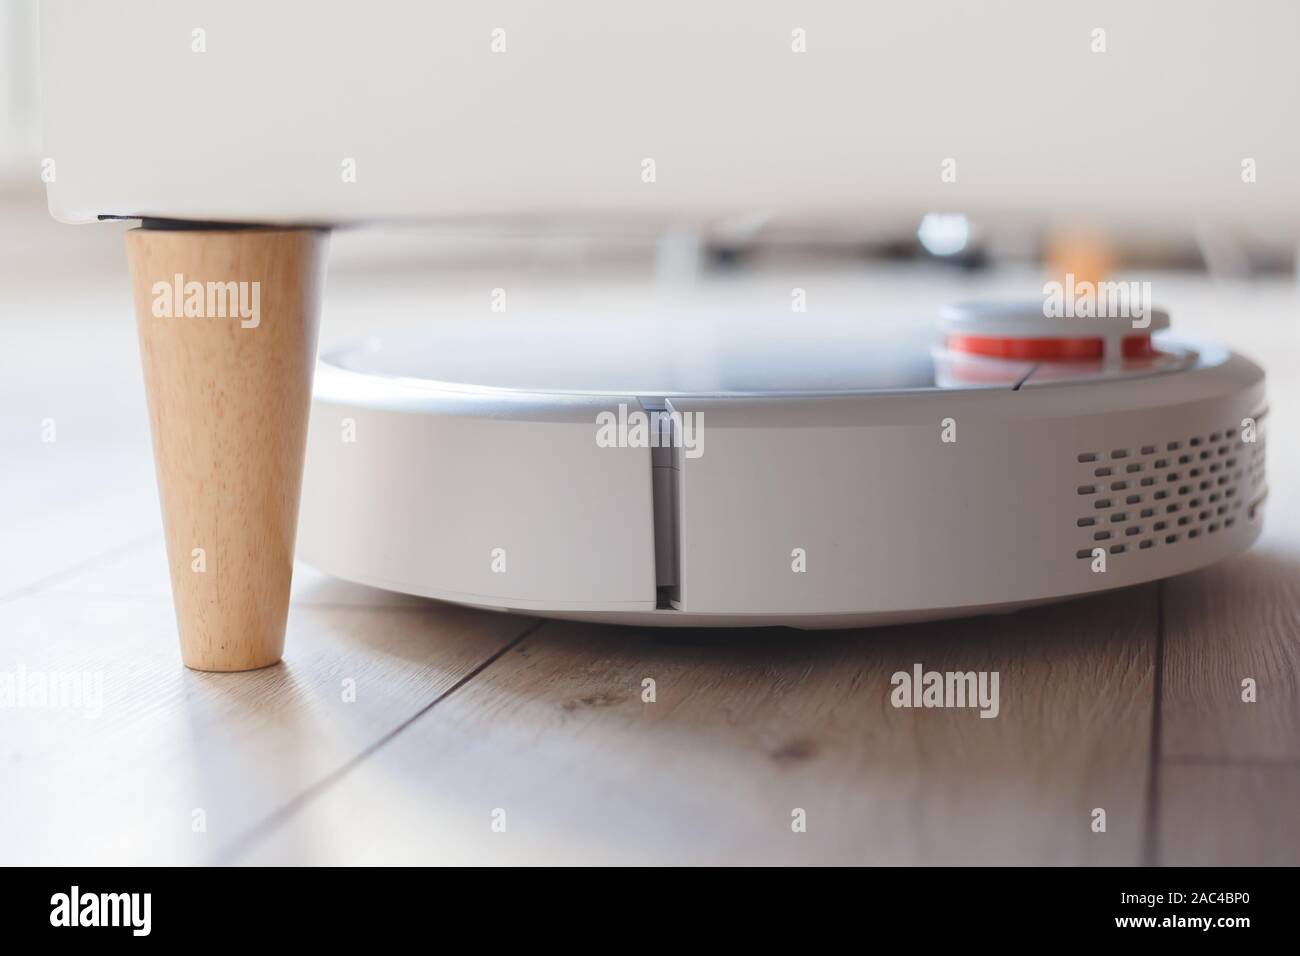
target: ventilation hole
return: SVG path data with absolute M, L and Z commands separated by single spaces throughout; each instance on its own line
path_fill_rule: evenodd
M 1077 552 L 1080 558 L 1090 558 L 1098 546 L 1115 555 L 1152 548 L 1161 543 L 1174 544 L 1234 527 L 1237 511 L 1254 519 L 1263 510 L 1250 502 L 1264 481 L 1264 441 L 1250 447 L 1237 437 L 1234 424 L 1227 429 L 1161 445 L 1150 444 L 1102 452 L 1078 453 L 1079 462 L 1095 463 L 1091 470 L 1095 478 L 1110 479 L 1076 486 L 1077 495 L 1111 495 L 1107 498 L 1093 498 L 1094 516 L 1076 519 L 1079 528 L 1088 528 L 1095 547 Z M 1137 458 L 1139 447 L 1144 460 L 1115 465 L 1108 461 Z M 1151 507 L 1142 507 L 1146 495 L 1140 489 L 1150 489 Z M 1160 457 L 1162 447 L 1172 453 Z

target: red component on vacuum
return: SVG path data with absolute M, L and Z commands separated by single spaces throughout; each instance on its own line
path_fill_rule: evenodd
M 1127 359 L 1150 358 L 1160 354 L 1153 345 L 1149 335 L 1127 336 L 1123 341 L 1123 357 Z
M 947 347 L 953 351 L 988 357 L 1037 361 L 1077 361 L 1100 360 L 1104 355 L 1104 340 L 1100 337 L 1070 338 L 1037 338 L 982 336 L 956 334 L 947 336 Z M 1125 359 L 1151 358 L 1157 354 L 1148 335 L 1135 335 L 1124 338 L 1121 353 Z

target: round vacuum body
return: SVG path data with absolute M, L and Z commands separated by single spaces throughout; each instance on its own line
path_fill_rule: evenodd
M 317 367 L 299 540 L 300 558 L 334 576 L 376 587 L 482 607 L 547 616 L 650 625 L 844 627 L 983 613 L 1068 598 L 1192 571 L 1246 550 L 1259 534 L 1265 490 L 1265 377 L 1257 365 L 1212 343 L 1175 339 L 1162 312 L 1138 322 L 1047 318 L 1036 305 L 955 308 L 941 324 L 840 317 L 686 316 L 638 320 L 482 319 L 440 323 L 415 336 L 380 338 L 325 353 Z

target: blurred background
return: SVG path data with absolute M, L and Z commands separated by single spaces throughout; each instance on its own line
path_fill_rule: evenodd
M 373 228 L 338 233 L 330 266 L 336 274 L 358 269 L 446 271 L 484 270 L 516 280 L 599 268 L 650 281 L 646 295 L 678 294 L 686 284 L 773 274 L 863 274 L 877 267 L 958 288 L 1005 269 L 1058 272 L 1071 267 L 1079 278 L 1098 279 L 1117 270 L 1176 270 L 1234 282 L 1294 272 L 1300 179 L 1290 168 L 1300 150 L 1300 136 L 1284 120 L 1300 71 L 1291 58 L 1300 12 L 1275 0 L 1231 4 L 1197 0 L 1177 8 L 1099 3 L 1084 11 L 1008 2 L 975 16 L 932 2 L 871 21 L 871 76 L 897 76 L 898 90 L 826 90 L 844 72 L 832 5 L 814 4 L 787 19 L 808 25 L 809 41 L 826 62 L 816 81 L 834 108 L 860 94 L 862 114 L 842 116 L 843 125 L 863 124 L 861 137 L 844 140 L 907 169 L 894 180 L 878 171 L 828 204 L 809 186 L 806 208 L 786 208 L 773 196 L 769 207 L 724 217 L 708 213 L 709 201 L 689 190 L 666 193 L 681 216 L 529 217 L 526 227 L 495 224 Z M 76 252 L 79 270 L 118 268 L 117 226 L 61 231 L 44 219 L 37 68 L 37 0 L 9 0 L 0 14 L 0 190 L 6 267 L 19 275 L 64 253 Z M 816 152 L 828 117 L 814 112 L 804 129 L 796 109 L 785 154 L 756 157 L 750 166 L 781 162 L 797 166 L 801 138 Z M 748 137 L 764 105 L 738 100 L 724 136 Z M 961 189 L 942 185 L 937 161 L 949 151 L 963 152 Z M 989 47 L 990 36 L 1024 56 L 1010 64 Z M 726 88 L 729 61 L 720 50 L 717 83 Z M 761 17 L 785 16 L 779 4 L 767 3 Z M 103 139 L 105 163 L 122 150 Z M 754 170 L 737 168 L 734 176 L 756 182 Z

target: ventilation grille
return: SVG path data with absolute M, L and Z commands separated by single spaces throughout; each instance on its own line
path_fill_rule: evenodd
M 1079 482 L 1075 490 L 1080 506 L 1076 523 L 1079 536 L 1075 557 L 1091 560 L 1094 548 L 1104 548 L 1109 555 L 1133 554 L 1157 548 L 1179 546 L 1233 527 L 1240 521 L 1252 519 L 1264 488 L 1264 433 L 1257 418 L 1255 441 L 1246 442 L 1239 422 L 1215 432 L 1160 443 L 1077 454 Z

